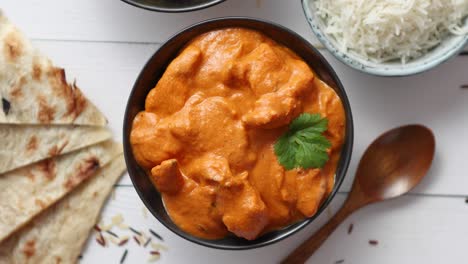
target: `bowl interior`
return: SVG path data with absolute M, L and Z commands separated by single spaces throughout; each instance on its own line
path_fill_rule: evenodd
M 458 54 L 468 42 L 468 35 L 462 36 L 458 36 L 452 35 L 448 37 L 439 45 L 424 55 L 420 57 L 403 64 L 398 61 L 392 61 L 379 63 L 367 60 L 353 51 L 342 52 L 344 50 L 339 49 L 336 40 L 327 36 L 323 31 L 324 25 L 323 21 L 315 15 L 316 11 L 316 7 L 313 0 L 302 0 L 302 3 L 305 15 L 312 30 L 325 47 L 338 59 L 344 63 L 358 70 L 375 75 L 386 76 L 404 76 L 419 73 L 430 69 Z M 468 18 L 464 22 L 468 25 Z
M 340 81 L 331 67 L 315 48 L 295 33 L 281 26 L 266 22 L 247 18 L 222 18 L 205 21 L 192 26 L 177 34 L 166 42 L 150 59 L 141 72 L 135 84 L 128 100 L 125 116 L 123 136 L 125 157 L 129 174 L 140 197 L 153 215 L 163 224 L 173 232 L 191 241 L 206 246 L 223 249 L 246 249 L 264 246 L 283 239 L 306 225 L 322 212 L 337 191 L 343 180 L 351 157 L 353 138 L 353 125 L 350 107 L 347 97 Z M 250 241 L 232 236 L 218 240 L 207 240 L 194 237 L 180 230 L 171 220 L 165 209 L 160 195 L 151 183 L 148 177 L 143 170 L 137 163 L 133 156 L 129 139 L 133 119 L 137 113 L 143 110 L 145 99 L 150 90 L 154 87 L 170 62 L 175 58 L 188 41 L 205 32 L 226 27 L 244 27 L 260 31 L 280 43 L 289 47 L 305 60 L 316 72 L 320 77 L 324 81 L 334 89 L 340 97 L 344 106 L 347 120 L 345 141 L 335 177 L 335 185 L 332 192 L 319 209 L 316 215 L 310 218 L 289 226 L 281 230 L 268 233 L 255 240 Z
M 222 2 L 226 0 L 122 0 L 125 2 L 135 6 L 154 11 L 169 12 L 183 12 L 192 11 L 205 8 Z

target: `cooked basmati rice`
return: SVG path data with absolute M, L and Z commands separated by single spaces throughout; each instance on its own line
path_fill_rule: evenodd
M 317 14 L 324 22 L 324 32 L 335 39 L 338 46 L 342 51 L 352 51 L 365 58 L 376 62 L 380 62 L 398 59 L 403 63 L 420 56 L 437 45 L 449 34 L 461 35 L 468 34 L 468 29 L 464 21 L 468 15 L 468 0 L 310 0 L 315 2 Z

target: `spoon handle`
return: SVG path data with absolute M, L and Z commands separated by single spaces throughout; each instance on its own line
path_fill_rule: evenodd
M 281 262 L 283 264 L 301 264 L 305 262 L 325 241 L 329 236 L 353 211 L 348 205 L 350 205 L 346 203 L 328 222 L 313 235 L 304 242 Z

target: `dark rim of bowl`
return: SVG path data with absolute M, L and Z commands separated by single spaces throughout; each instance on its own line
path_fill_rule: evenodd
M 151 11 L 161 12 L 172 13 L 176 13 L 189 12 L 204 9 L 221 3 L 225 1 L 227 0 L 213 0 L 207 3 L 204 3 L 189 7 L 171 8 L 158 7 L 153 5 L 145 4 L 137 2 L 139 1 L 131 0 L 121 0 L 121 1 L 133 6 Z
M 172 41 L 180 35 L 203 26 L 208 26 L 209 29 L 198 34 L 202 34 L 212 30 L 230 27 L 235 27 L 236 22 L 249 22 L 271 26 L 278 30 L 290 35 L 298 41 L 302 42 L 308 50 L 318 57 L 328 73 L 336 84 L 336 88 L 345 110 L 346 124 L 345 141 L 342 147 L 340 159 L 335 174 L 335 184 L 332 190 L 326 199 L 321 204 L 315 215 L 285 227 L 282 229 L 270 232 L 264 235 L 275 233 L 274 237 L 268 240 L 261 242 L 242 240 L 242 245 L 221 245 L 215 240 L 202 239 L 189 234 L 176 227 L 171 226 L 166 223 L 153 208 L 149 201 L 143 196 L 141 188 L 136 183 L 136 176 L 129 172 L 130 177 L 134 186 L 140 198 L 155 218 L 167 228 L 179 236 L 194 243 L 212 248 L 228 250 L 241 250 L 258 248 L 272 244 L 282 240 L 297 232 L 306 226 L 322 213 L 331 201 L 338 191 L 345 177 L 351 159 L 354 136 L 354 132 L 353 121 L 350 104 L 343 86 L 337 75 L 326 59 L 322 56 L 318 50 L 309 42 L 293 31 L 281 25 L 265 20 L 247 17 L 236 17 L 223 17 L 206 20 L 196 23 L 180 31 L 169 38 L 165 43 L 160 46 L 150 58 L 141 71 L 133 87 L 128 100 L 125 112 L 123 130 L 124 154 L 127 165 L 131 164 L 133 156 L 129 138 L 133 119 L 129 120 L 129 114 L 131 102 L 137 89 L 137 85 L 142 77 L 145 70 L 148 66 L 158 55 L 158 51 L 163 49 L 167 45 L 171 45 Z M 232 22 L 234 25 L 224 26 L 209 26 L 221 21 L 228 22 Z M 256 30 L 265 34 L 274 40 L 290 48 L 288 45 L 264 33 L 258 28 L 252 27 L 251 29 Z M 239 27 L 249 28 L 249 26 L 241 25 L 236 25 Z M 291 48 L 295 52 L 301 57 L 295 50 Z

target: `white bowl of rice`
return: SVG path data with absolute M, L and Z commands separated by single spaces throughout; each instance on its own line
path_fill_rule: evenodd
M 431 69 L 459 53 L 468 42 L 468 0 L 302 0 L 303 9 L 312 30 L 325 47 L 337 58 L 344 63 L 358 70 L 375 75 L 386 76 L 403 76 L 415 74 Z

